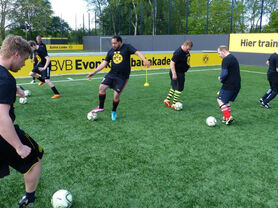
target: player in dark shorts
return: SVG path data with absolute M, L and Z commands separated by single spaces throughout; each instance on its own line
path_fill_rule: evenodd
M 166 106 L 174 109 L 174 106 L 176 102 L 178 102 L 179 98 L 181 94 L 184 89 L 185 77 L 185 72 L 187 72 L 190 67 L 189 63 L 190 55 L 189 51 L 191 50 L 193 46 L 193 42 L 190 40 L 186 40 L 181 47 L 178 48 L 174 53 L 172 59 L 170 63 L 170 73 L 169 71 L 171 82 L 171 87 L 170 89 L 167 97 L 163 102 Z M 173 96 L 173 102 L 171 106 L 171 99 Z
M 16 94 L 23 94 L 22 90 L 16 86 L 16 81 L 9 71 L 13 72 L 17 72 L 21 67 L 25 65 L 25 60 L 29 57 L 32 52 L 32 50 L 27 41 L 18 36 L 9 35 L 3 42 L 0 52 L 0 179 L 10 174 L 9 167 L 11 167 L 23 174 L 24 174 L 25 188 L 26 193 L 19 202 L 19 207 L 31 206 L 35 199 L 35 192 L 39 181 L 42 163 L 43 149 L 26 133 L 20 129 L 18 125 L 14 125 L 15 118 L 14 109 L 14 103 L 16 99 Z
M 219 46 L 217 50 L 219 55 L 223 60 L 222 59 L 221 71 L 220 75 L 217 79 L 222 83 L 222 87 L 220 91 L 218 96 L 217 101 L 223 114 L 223 118 L 222 122 L 226 124 L 226 125 L 230 125 L 234 120 L 234 119 L 231 115 L 231 107 L 229 102 L 231 101 L 234 102 L 240 90 L 241 86 L 240 68 L 237 60 L 228 50 L 227 46 L 222 45 L 220 46 Z
M 36 39 L 37 46 L 38 44 L 40 48 L 41 47 L 45 49 L 45 50 L 47 54 L 47 49 L 45 44 L 42 42 L 41 37 L 39 34 L 36 38 Z M 31 58 L 31 62 L 33 62 L 33 69 L 38 63 L 38 61 L 36 57 L 36 52 L 34 51 L 30 58 Z M 37 78 L 33 77 L 31 82 L 29 83 L 33 84 L 35 83 L 35 79 Z
M 58 91 L 54 85 L 50 80 L 50 74 L 51 68 L 50 59 L 48 55 L 48 54 L 44 48 L 38 45 L 33 41 L 29 41 L 30 46 L 32 47 L 36 54 L 37 59 L 39 60 L 38 63 L 33 69 L 30 73 L 30 76 L 35 77 L 39 80 L 40 80 L 40 83 L 38 85 L 40 86 L 45 83 L 47 83 L 50 87 L 54 94 L 51 98 L 53 98 L 53 99 L 61 97 L 60 93 Z M 40 74 L 41 76 L 37 75 Z
M 106 89 L 111 87 L 114 91 L 113 104 L 112 114 L 111 116 L 112 120 L 116 120 L 117 118 L 116 110 L 119 103 L 119 98 L 124 88 L 128 81 L 131 69 L 130 62 L 130 58 L 131 54 L 135 54 L 141 58 L 144 62 L 144 65 L 148 67 L 150 66 L 150 62 L 144 57 L 142 53 L 135 49 L 132 45 L 128 44 L 123 44 L 121 36 L 114 36 L 111 41 L 112 47 L 108 52 L 106 57 L 104 61 L 91 73 L 88 76 L 89 79 L 98 72 L 107 66 L 110 61 L 112 62 L 111 66 L 111 70 L 109 72 L 104 78 L 99 87 L 99 106 L 91 111 L 93 113 L 104 112 L 104 104 L 106 96 Z
M 272 108 L 269 106 L 269 102 L 275 98 L 278 93 L 278 52 L 273 54 L 269 57 L 269 58 L 266 63 L 269 67 L 267 74 L 267 78 L 269 82 L 270 87 L 266 92 L 263 97 L 259 99 L 261 106 L 267 109 Z

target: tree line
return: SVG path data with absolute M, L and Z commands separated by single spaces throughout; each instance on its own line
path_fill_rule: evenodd
M 53 11 L 49 0 L 0 0 L 0 26 L 1 40 L 3 40 L 7 34 L 13 34 L 20 35 L 28 40 L 33 39 L 38 35 L 49 37 L 68 37 L 70 43 L 82 43 L 82 35 L 111 35 L 115 34 L 128 35 L 153 35 L 176 34 L 209 34 L 259 32 L 278 32 L 278 0 L 84 0 L 88 6 L 88 12 L 94 12 L 91 16 L 92 30 L 81 28 L 77 30 L 73 30 L 66 21 L 57 16 L 53 16 Z

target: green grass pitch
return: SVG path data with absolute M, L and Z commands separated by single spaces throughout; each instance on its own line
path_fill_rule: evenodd
M 168 92 L 170 85 L 168 70 L 149 71 L 149 87 L 144 87 L 145 80 L 144 71 L 133 72 L 121 98 L 118 108 L 118 121 L 111 121 L 112 98 L 113 92 L 108 89 L 104 112 L 99 114 L 97 121 L 88 121 L 86 115 L 90 110 L 98 105 L 98 87 L 104 74 L 97 74 L 92 81 L 86 81 L 86 75 L 59 76 L 50 78 L 64 97 L 53 100 L 51 89 L 47 85 L 40 86 L 27 84 L 31 79 L 18 79 L 16 83 L 23 84 L 24 89 L 31 89 L 32 95 L 25 106 L 16 102 L 16 122 L 44 148 L 43 170 L 37 192 L 36 207 L 43 208 L 51 207 L 50 201 L 53 193 L 59 189 L 67 189 L 73 194 L 73 208 L 104 208 L 108 207 L 123 208 L 173 208 L 206 208 L 217 207 L 221 208 L 272 207 L 278 207 L 278 115 L 278 105 L 277 98 L 271 102 L 272 109 L 264 109 L 260 107 L 258 100 L 268 88 L 266 77 L 266 67 L 241 66 L 242 88 L 235 102 L 231 103 L 233 116 L 237 120 L 230 126 L 223 125 L 220 120 L 222 116 L 216 101 L 217 93 L 221 86 L 217 79 L 219 72 L 219 65 L 214 67 L 192 68 L 186 75 L 185 89 L 180 98 L 185 110 L 178 112 L 168 108 L 162 103 Z M 22 175 L 11 169 L 11 175 L 0 181 L 0 208 L 16 207 L 17 202 L 24 193 L 24 185 Z M 217 127 L 208 127 L 205 123 L 205 118 L 212 115 L 218 120 Z

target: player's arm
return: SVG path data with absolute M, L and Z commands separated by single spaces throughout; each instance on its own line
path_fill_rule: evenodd
M 177 76 L 175 67 L 175 63 L 172 59 L 170 63 L 170 67 L 172 74 L 172 80 L 177 80 Z
M 49 65 L 50 64 L 50 60 L 49 56 L 45 56 L 46 62 L 44 66 L 45 67 L 39 67 L 38 69 L 41 71 L 45 70 Z
M 1 137 L 5 139 L 11 146 L 15 148 L 16 152 L 23 158 L 27 157 L 30 153 L 31 152 L 31 148 L 27 146 L 22 144 L 19 138 L 16 133 L 13 123 L 9 115 L 10 105 L 8 104 L 0 104 L 0 133 Z
M 107 66 L 108 63 L 105 59 L 95 70 L 88 75 L 88 78 L 91 79 L 91 77 L 100 71 Z
M 144 61 L 144 66 L 149 67 L 150 67 L 151 64 L 144 56 L 140 51 L 137 51 L 134 53 Z

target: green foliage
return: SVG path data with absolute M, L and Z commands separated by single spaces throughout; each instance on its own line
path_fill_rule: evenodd
M 68 189 L 73 195 L 73 207 L 77 208 L 130 207 L 139 208 L 152 207 L 195 208 L 199 207 L 230 208 L 242 207 L 247 208 L 259 207 L 266 208 L 278 206 L 278 196 L 277 130 L 275 126 L 277 122 L 278 105 L 275 99 L 271 104 L 273 108 L 269 110 L 260 107 L 258 100 L 268 87 L 265 67 L 241 66 L 242 88 L 235 102 L 231 104 L 232 113 L 236 120 L 230 127 L 220 123 L 221 114 L 216 101 L 216 93 L 220 87 L 218 80 L 219 70 L 212 70 L 219 67 L 192 68 L 186 75 L 185 89 L 180 98 L 185 110 L 178 112 L 165 107 L 162 101 L 166 96 L 170 87 L 169 70 L 149 71 L 149 79 L 150 87 L 144 87 L 145 79 L 145 72 L 133 72 L 121 98 L 118 108 L 118 121 L 112 122 L 110 117 L 113 95 L 112 91 L 108 89 L 104 112 L 100 113 L 97 121 L 87 121 L 86 114 L 98 104 L 98 88 L 104 74 L 97 74 L 92 81 L 88 82 L 85 75 L 56 76 L 51 78 L 63 97 L 55 100 L 51 99 L 52 93 L 48 86 L 29 85 L 30 79 L 18 79 L 17 82 L 33 92 L 27 105 L 16 104 L 16 122 L 40 144 L 44 147 L 45 152 L 41 179 L 36 194 L 36 207 L 49 207 L 52 194 L 59 189 Z M 12 169 L 11 175 L 0 180 L 0 207 L 16 207 L 17 200 L 24 194 L 23 176 Z M 215 116 L 218 121 L 217 127 L 208 127 L 205 123 L 206 116 Z M 69 77 L 75 81 L 67 81 Z
M 264 32 L 276 32 L 277 34 L 278 30 L 278 10 L 275 11 L 271 14 L 269 24 L 265 27 L 264 28 Z

